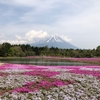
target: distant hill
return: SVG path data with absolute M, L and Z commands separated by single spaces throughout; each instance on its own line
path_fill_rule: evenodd
M 41 40 L 35 43 L 29 44 L 32 46 L 42 47 L 47 46 L 50 48 L 51 47 L 55 47 L 63 49 L 79 49 L 77 47 L 73 45 L 68 42 L 67 42 L 63 39 L 60 37 L 56 35 L 52 36 L 51 36 Z

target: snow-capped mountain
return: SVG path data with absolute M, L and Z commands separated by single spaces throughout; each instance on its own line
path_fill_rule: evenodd
M 60 37 L 56 35 L 52 35 L 54 36 L 46 37 L 46 38 L 39 41 L 35 43 L 32 43 L 31 46 L 35 46 L 40 47 L 48 46 L 50 48 L 51 47 L 55 47 L 65 49 L 77 49 L 77 47 L 73 45 L 68 42 L 67 42 L 63 39 Z

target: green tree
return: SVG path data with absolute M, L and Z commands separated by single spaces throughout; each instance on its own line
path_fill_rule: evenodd
M 20 46 L 14 46 L 14 56 L 21 57 L 25 56 L 25 54 L 22 50 Z
M 10 53 L 9 56 L 14 56 L 14 51 L 15 53 L 14 48 L 15 47 L 11 47 L 10 49 Z
M 6 42 L 7 43 L 3 43 L 2 46 L 1 53 L 2 51 L 2 56 L 6 57 L 7 56 L 9 55 L 10 51 L 11 44 Z
M 99 45 L 96 49 L 96 56 L 99 57 L 100 57 L 100 47 Z

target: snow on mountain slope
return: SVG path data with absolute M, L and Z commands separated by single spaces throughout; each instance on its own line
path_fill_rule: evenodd
M 35 43 L 32 43 L 31 46 L 44 47 L 42 46 L 55 47 L 65 49 L 77 49 L 77 47 L 73 45 L 68 42 L 67 42 L 63 39 L 60 37 L 56 35 L 52 35 L 54 36 L 46 37 L 46 38 L 39 41 Z

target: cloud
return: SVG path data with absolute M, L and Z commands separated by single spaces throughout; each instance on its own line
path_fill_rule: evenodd
M 23 40 L 19 40 L 15 39 L 16 40 L 1 40 L 0 42 L 2 43 L 7 42 L 11 44 L 27 44 L 27 41 Z
M 9 39 L 5 36 L 1 35 L 3 36 L 0 36 L 0 42 L 1 44 L 7 42 L 11 44 L 25 44 L 29 41 L 27 41 L 23 38 L 21 36 L 15 35 L 15 39 Z
M 69 41 L 73 40 L 64 35 L 61 35 L 61 38 L 65 40 L 67 42 L 71 42 Z
M 43 39 L 51 35 L 46 32 L 41 30 L 38 31 L 32 30 L 28 32 L 27 32 L 24 37 L 17 35 L 15 35 L 15 39 L 14 40 L 10 40 L 4 39 L 1 37 L 0 38 L 1 38 L 0 43 L 8 42 L 12 44 L 27 44 L 35 42 L 41 40 L 39 39 Z M 64 39 L 64 40 L 68 42 L 72 40 L 67 37 L 68 36 L 61 35 L 57 35 L 59 36 Z
M 29 43 L 34 42 L 37 40 L 35 39 L 40 39 L 44 38 L 49 34 L 46 32 L 41 30 L 39 31 L 32 30 L 28 32 L 24 35 L 26 36 L 23 36 L 15 35 L 15 40 L 11 39 L 13 40 L 3 39 L 4 38 L 0 36 L 0 40 L 1 38 L 0 43 L 8 42 L 12 44 L 25 44 Z
M 39 38 L 40 39 L 45 37 L 49 34 L 48 33 L 41 30 L 39 31 L 32 30 L 30 31 L 29 32 L 25 34 L 25 39 L 29 41 L 35 40 L 33 39 L 35 38 Z
M 16 39 L 18 40 L 22 40 L 22 37 L 18 35 L 15 35 Z

